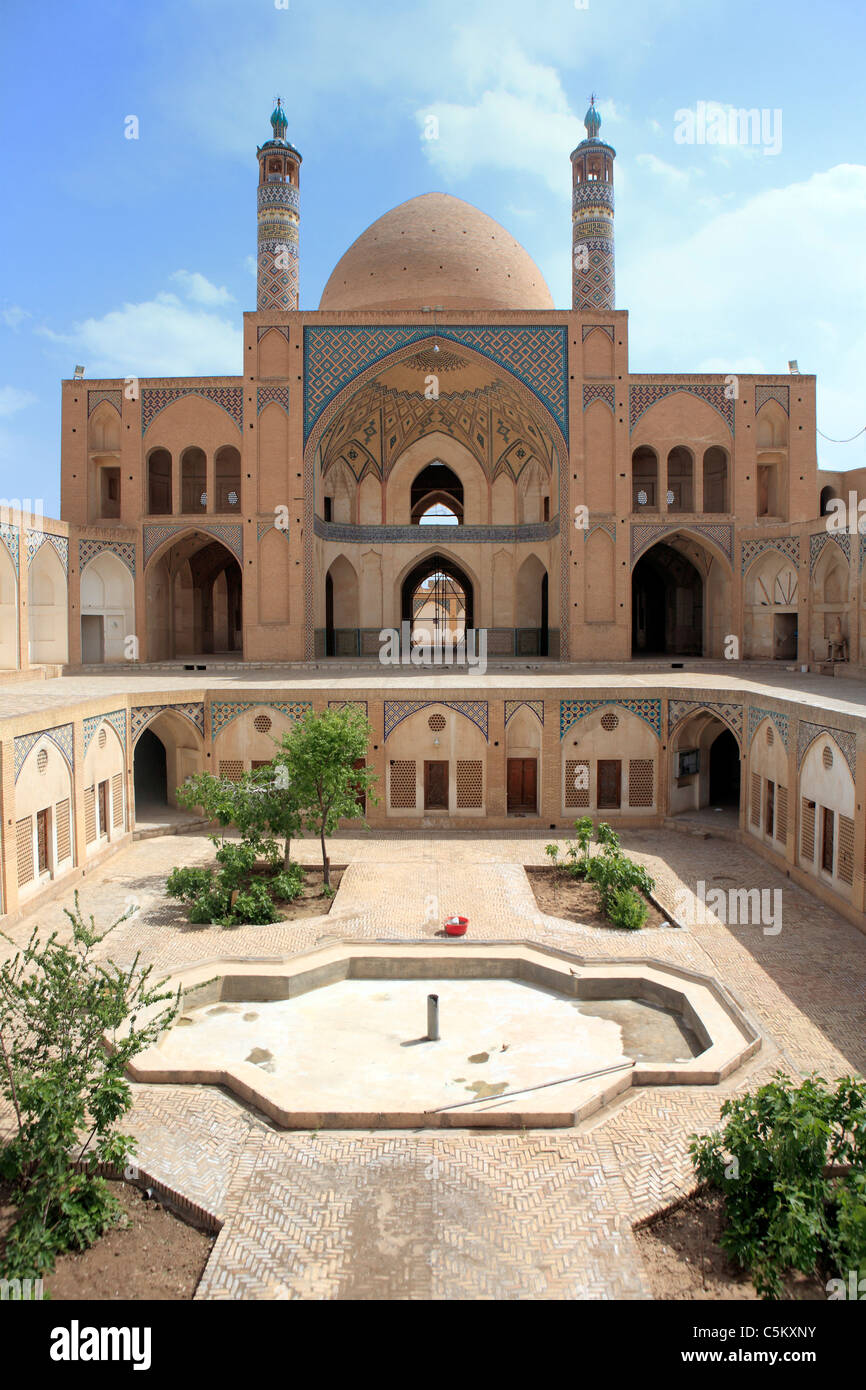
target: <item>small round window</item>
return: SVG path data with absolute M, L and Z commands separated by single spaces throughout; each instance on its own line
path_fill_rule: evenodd
M 253 722 L 255 730 L 261 733 L 265 733 L 269 732 L 272 726 L 272 719 L 267 714 L 260 714 L 255 717 Z
M 603 729 L 609 732 L 613 731 L 618 727 L 619 721 L 618 716 L 612 712 L 608 711 L 601 717 L 601 725 Z
M 432 732 L 439 732 L 445 727 L 446 721 L 442 714 L 437 712 L 430 716 L 428 720 L 428 725 Z
M 825 769 L 830 770 L 833 765 L 834 759 L 832 750 L 828 744 L 824 746 L 822 754 L 822 761 Z

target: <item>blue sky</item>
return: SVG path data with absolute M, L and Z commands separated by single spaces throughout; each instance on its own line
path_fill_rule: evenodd
M 5 0 L 0 75 L 3 252 L 0 301 L 0 493 L 43 497 L 46 514 L 59 514 L 59 381 L 83 362 L 89 376 L 239 372 L 241 313 L 255 307 L 255 147 L 269 135 L 268 117 L 277 91 L 288 109 L 290 138 L 301 151 L 301 306 L 313 309 L 335 261 L 370 221 L 408 197 L 437 188 L 469 200 L 503 223 L 536 259 L 560 307 L 570 306 L 570 151 L 580 138 L 588 94 L 597 91 L 605 136 L 616 148 L 617 307 L 630 310 L 631 367 L 636 371 L 785 371 L 789 357 L 819 377 L 818 428 L 838 439 L 866 425 L 866 180 L 862 59 L 866 14 L 860 0 L 763 0 L 587 0 L 400 0 L 149 0 L 140 6 L 96 0 L 28 5 Z M 701 102 L 781 113 L 781 148 L 677 142 L 678 114 Z M 821 467 L 866 466 L 866 435 L 848 446 L 818 442 Z M 439 140 L 423 138 L 428 115 L 439 117 Z M 139 118 L 139 139 L 124 138 L 129 115 Z

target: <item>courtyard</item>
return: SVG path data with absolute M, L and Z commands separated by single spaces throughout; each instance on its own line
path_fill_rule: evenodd
M 189 926 L 163 891 L 171 867 L 206 863 L 213 849 L 204 831 L 138 839 L 95 867 L 80 886 L 81 907 L 103 929 L 130 907 L 137 910 L 105 943 L 115 961 L 130 964 L 138 951 L 160 976 L 219 957 L 270 962 L 341 941 L 432 943 L 452 912 L 469 916 L 468 944 L 528 941 L 589 962 L 642 958 L 714 978 L 727 989 L 761 1034 L 761 1050 L 719 1085 L 633 1087 L 571 1129 L 505 1131 L 285 1131 L 219 1086 L 135 1084 L 130 1127 L 137 1137 L 140 1174 L 184 1212 L 220 1232 L 197 1292 L 198 1299 L 649 1299 L 652 1295 L 632 1229 L 694 1188 L 688 1137 L 715 1124 L 724 1096 L 761 1085 L 780 1067 L 794 1078 L 816 1071 L 828 1079 L 864 1069 L 866 1062 L 866 937 L 747 848 L 699 829 L 697 835 L 656 828 L 622 831 L 623 848 L 653 874 L 660 905 L 669 913 L 700 882 L 781 892 L 781 931 L 724 925 L 712 919 L 632 933 L 567 921 L 540 911 L 523 866 L 543 865 L 549 832 L 480 830 L 435 837 L 413 830 L 340 834 L 328 843 L 332 863 L 346 866 L 329 914 L 297 921 L 226 929 Z M 33 929 L 64 931 L 68 891 L 9 926 L 3 956 L 24 943 Z M 303 863 L 315 864 L 319 843 L 302 839 L 292 849 Z

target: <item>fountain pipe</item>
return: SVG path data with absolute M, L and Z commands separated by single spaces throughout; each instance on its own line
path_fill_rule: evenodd
M 439 996 L 435 994 L 430 994 L 427 998 L 427 1041 L 436 1041 L 440 1039 L 439 1022 Z

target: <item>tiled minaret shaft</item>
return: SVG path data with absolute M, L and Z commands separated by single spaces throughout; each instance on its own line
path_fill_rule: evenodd
M 259 180 L 257 194 L 257 310 L 293 310 L 298 308 L 299 274 L 299 174 L 301 155 L 286 139 L 287 122 L 280 98 L 270 119 L 274 137 L 257 150 L 259 165 Z
M 593 97 L 584 122 L 588 135 L 572 153 L 573 187 L 572 308 L 580 310 L 614 308 L 615 302 L 614 206 L 613 167 L 616 151 L 597 136 L 602 122 Z

